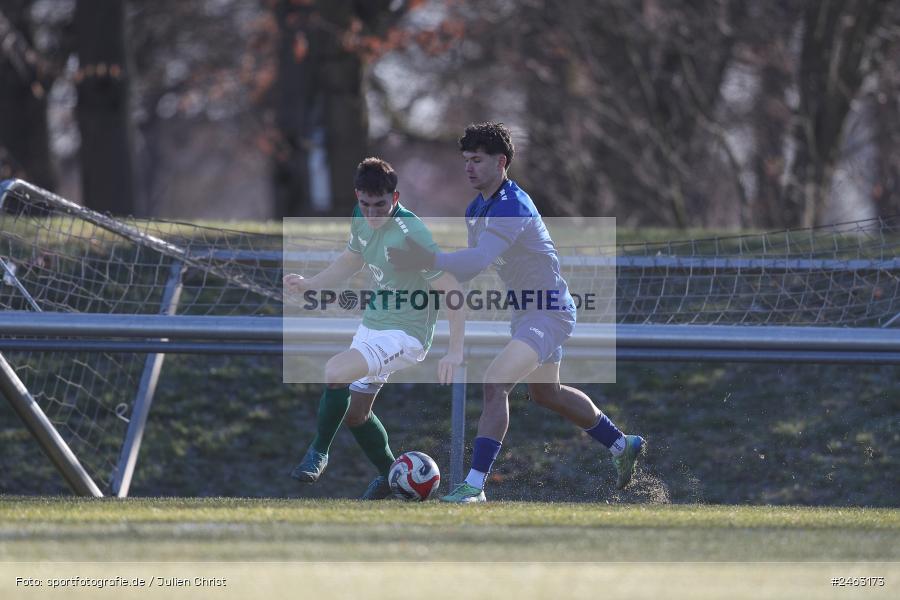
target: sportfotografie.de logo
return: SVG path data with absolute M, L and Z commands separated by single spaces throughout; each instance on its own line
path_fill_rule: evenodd
M 463 308 L 473 312 L 494 310 L 501 311 L 567 311 L 571 310 L 590 311 L 599 309 L 597 294 L 593 292 L 570 293 L 568 298 L 558 290 L 471 290 L 467 292 L 429 289 L 405 290 L 379 289 L 339 290 L 324 289 L 320 290 L 306 290 L 296 302 L 303 311 L 323 311 L 333 308 L 352 310 L 439 310 L 446 307 L 452 310 Z

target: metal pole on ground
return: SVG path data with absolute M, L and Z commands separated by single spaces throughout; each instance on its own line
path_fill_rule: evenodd
M 164 360 L 166 354 L 156 353 L 147 356 L 126 435 L 117 466 L 112 478 L 112 491 L 120 498 L 127 497 L 139 453 L 143 435 Z M 170 273 L 161 303 L 160 314 L 175 315 L 182 291 L 182 274 L 184 269 L 183 262 L 174 260 L 171 266 Z
M 463 481 L 463 464 L 465 441 L 466 380 L 467 372 L 465 362 L 455 373 L 452 389 L 451 427 L 450 476 L 450 488 L 454 487 Z
M 5 396 L 31 433 L 36 438 L 42 449 L 59 471 L 73 491 L 82 496 L 102 497 L 103 494 L 85 470 L 75 455 L 57 431 L 6 359 L 0 353 L 0 391 Z

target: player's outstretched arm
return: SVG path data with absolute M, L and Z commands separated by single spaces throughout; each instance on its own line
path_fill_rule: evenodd
M 397 268 L 401 270 L 419 270 L 436 269 L 451 273 L 459 281 L 465 282 L 473 278 L 486 268 L 511 245 L 510 241 L 488 231 L 479 240 L 477 246 L 449 253 L 436 253 L 416 243 L 411 239 L 407 240 L 409 249 L 392 248 L 388 250 L 389 261 Z
M 306 279 L 299 275 L 291 273 L 284 276 L 283 281 L 286 291 L 296 294 L 309 289 L 325 289 L 344 281 L 360 270 L 364 265 L 364 261 L 361 255 L 345 249 L 331 265 L 313 277 Z
M 442 384 L 452 384 L 455 372 L 463 364 L 463 357 L 466 313 L 464 304 L 452 310 L 444 301 L 444 307 L 448 319 L 450 336 L 447 354 L 440 359 L 438 367 L 438 381 Z M 445 292 L 442 297 L 446 299 L 448 293 L 455 290 L 461 293 L 461 289 L 458 280 L 451 274 L 445 272 L 429 283 L 432 289 Z

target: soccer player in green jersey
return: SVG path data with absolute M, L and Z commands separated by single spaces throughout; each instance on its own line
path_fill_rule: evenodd
M 330 446 L 341 422 L 345 421 L 360 447 L 379 472 L 364 494 L 362 499 L 382 499 L 389 495 L 387 472 L 394 459 L 385 428 L 372 410 L 377 395 L 391 373 L 422 362 L 430 348 L 437 316 L 436 303 L 429 301 L 425 307 L 376 300 L 366 306 L 363 319 L 348 349 L 334 356 L 326 363 L 324 376 L 325 386 L 318 410 L 316 435 L 303 458 L 290 475 L 305 484 L 317 481 L 327 465 Z M 399 203 L 398 178 L 390 164 L 378 158 L 367 158 L 358 166 L 355 178 L 357 205 L 354 210 L 349 245 L 332 264 L 308 280 L 297 274 L 285 274 L 284 283 L 287 292 L 300 295 L 309 290 L 324 290 L 344 281 L 367 266 L 379 290 L 393 293 L 435 290 L 445 294 L 460 288 L 455 276 L 436 270 L 398 271 L 386 260 L 389 247 L 406 247 L 407 238 L 435 251 L 437 247 L 425 225 Z M 447 307 L 450 330 L 449 350 L 438 364 L 438 381 L 444 385 L 452 382 L 455 369 L 463 362 L 464 311 Z

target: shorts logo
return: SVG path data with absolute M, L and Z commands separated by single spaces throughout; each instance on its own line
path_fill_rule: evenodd
M 384 359 L 384 364 L 386 365 L 395 359 L 399 357 L 405 353 L 402 349 L 400 351 Z
M 529 330 L 533 332 L 537 335 L 542 339 L 544 338 L 544 332 L 534 327 L 530 327 Z

